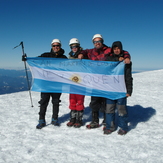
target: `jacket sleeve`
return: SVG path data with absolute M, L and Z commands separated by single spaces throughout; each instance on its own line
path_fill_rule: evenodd
M 88 54 L 90 50 L 91 49 L 85 49 L 87 50 L 83 50 L 79 53 L 82 54 L 83 54 L 84 58 L 87 58 L 85 59 L 89 58 Z
M 44 53 L 37 57 L 49 57 L 50 56 L 50 52 L 46 52 Z
M 127 91 L 128 92 L 126 93 L 131 95 L 133 90 L 133 85 L 132 70 L 132 62 L 129 64 L 125 64 L 125 82 Z
M 124 59 L 128 58 L 131 59 L 131 57 L 129 53 L 130 52 L 124 51 L 123 50 L 123 55 Z
M 119 56 L 117 56 L 111 53 L 110 53 L 106 55 L 106 61 L 119 61 Z

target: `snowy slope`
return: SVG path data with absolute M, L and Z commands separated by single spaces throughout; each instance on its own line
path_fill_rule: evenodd
M 128 106 L 130 123 L 129 124 L 130 130 L 127 135 L 123 136 L 118 135 L 117 131 L 112 133 L 111 135 L 103 135 L 102 127 L 89 130 L 84 126 L 78 129 L 74 128 L 68 128 L 66 124 L 69 118 L 68 99 L 68 94 L 62 94 L 61 99 L 62 100 L 60 108 L 59 119 L 61 126 L 57 127 L 50 125 L 40 130 L 34 129 L 38 122 L 38 114 L 39 110 L 38 105 L 38 101 L 40 98 L 40 93 L 32 92 L 32 97 L 34 105 L 32 109 L 30 102 L 28 92 L 22 92 L 4 95 L 0 95 L 0 163 L 8 162 L 9 163 L 104 163 L 108 162 L 113 163 L 133 163 L 163 163 L 163 157 L 162 153 L 163 147 L 163 96 L 163 70 L 158 70 L 156 71 L 152 71 L 133 74 L 134 82 L 134 88 L 133 95 L 128 98 Z M 85 105 L 84 120 L 85 124 L 89 123 L 91 119 L 91 111 L 89 107 L 90 97 L 85 97 Z M 48 124 L 50 124 L 51 118 L 52 107 L 50 102 L 47 112 L 46 119 Z M 102 122 L 102 113 L 101 115 L 100 122 Z

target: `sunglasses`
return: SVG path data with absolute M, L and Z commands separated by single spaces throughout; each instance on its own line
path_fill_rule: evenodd
M 100 41 L 93 41 L 93 44 L 100 43 L 102 43 L 102 40 L 98 40 Z
M 52 45 L 52 47 L 60 47 L 60 45 Z
M 71 46 L 70 48 L 72 49 L 80 47 L 78 46 Z

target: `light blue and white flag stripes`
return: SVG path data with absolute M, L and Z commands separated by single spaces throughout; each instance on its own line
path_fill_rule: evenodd
M 38 92 L 46 92 L 63 93 L 80 94 L 88 96 L 92 96 L 103 97 L 108 98 L 113 100 L 121 98 L 126 96 L 126 89 L 124 77 L 124 62 L 95 61 L 89 60 L 82 59 L 84 60 L 76 59 L 71 59 L 49 58 L 37 57 L 35 58 L 27 58 L 27 62 L 31 71 L 33 79 L 33 82 L 31 90 Z

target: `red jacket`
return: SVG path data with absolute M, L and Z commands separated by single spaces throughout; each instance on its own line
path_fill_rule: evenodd
M 106 59 L 106 55 L 111 52 L 111 48 L 106 46 L 105 44 L 102 48 L 98 49 L 94 48 L 92 49 L 88 49 L 81 51 L 81 54 L 85 55 L 84 56 L 84 57 L 88 57 L 88 59 L 94 60 L 105 61 Z

